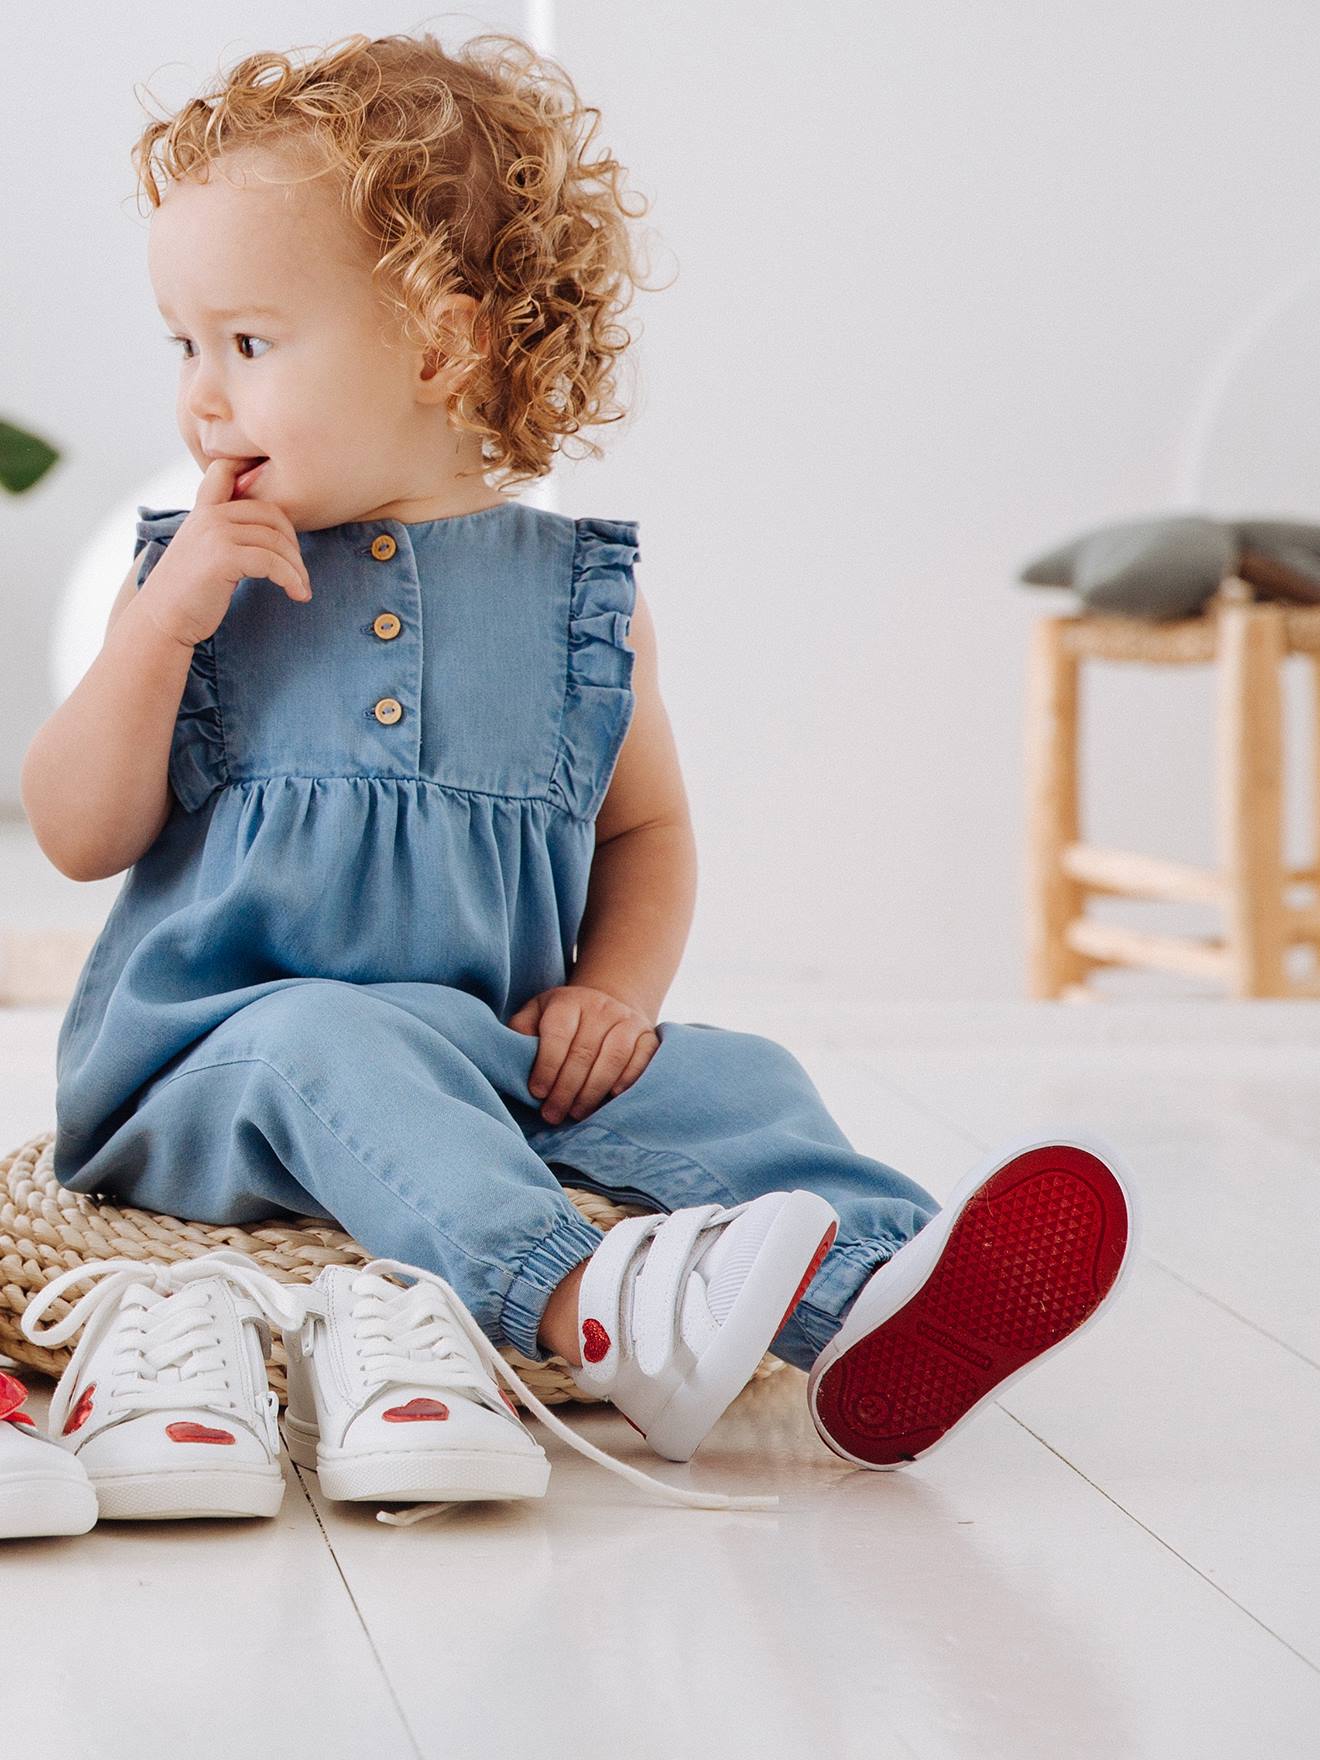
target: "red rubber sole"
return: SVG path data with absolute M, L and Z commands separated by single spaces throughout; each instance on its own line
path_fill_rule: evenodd
M 837 1234 L 838 1226 L 837 1221 L 830 1225 L 825 1235 L 822 1239 L 796 1291 L 784 1313 L 772 1336 L 776 1336 L 788 1320 L 814 1278 Z
M 994 1388 L 1073 1332 L 1094 1312 L 1118 1278 L 1129 1240 L 1128 1210 L 1122 1187 L 1104 1161 L 1077 1146 L 1033 1148 L 1004 1163 L 965 1204 L 925 1282 L 906 1303 L 848 1349 L 823 1373 L 815 1391 L 815 1412 L 821 1424 L 848 1453 L 874 1465 L 900 1464 L 930 1448 Z

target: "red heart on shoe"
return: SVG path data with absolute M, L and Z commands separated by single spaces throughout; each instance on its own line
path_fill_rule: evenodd
M 231 1444 L 235 1443 L 235 1437 L 227 1431 L 213 1428 L 190 1421 L 180 1421 L 166 1425 L 166 1434 L 174 1441 L 181 1442 Z
M 92 1399 L 96 1384 L 92 1383 L 88 1386 L 75 1405 L 64 1426 L 62 1434 L 69 1435 L 82 1426 L 90 1415 L 92 1408 Z
M 0 1370 L 0 1419 L 36 1427 L 35 1420 L 28 1414 L 18 1410 L 27 1397 L 27 1390 L 22 1381 Z
M 431 1398 L 418 1397 L 409 1401 L 406 1405 L 388 1409 L 382 1413 L 383 1420 L 395 1422 L 445 1419 L 449 1417 L 449 1409 L 442 1403 Z
M 24 1384 L 15 1377 L 0 1370 L 0 1416 L 6 1415 L 23 1403 L 27 1395 L 27 1390 Z

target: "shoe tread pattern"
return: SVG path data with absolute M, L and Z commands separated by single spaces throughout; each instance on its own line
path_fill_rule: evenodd
M 1104 1161 L 1077 1146 L 1060 1146 L 1023 1152 L 995 1172 L 964 1206 L 926 1282 L 900 1309 L 849 1348 L 823 1375 L 815 1392 L 818 1418 L 849 1453 L 876 1465 L 907 1462 L 929 1448 L 994 1387 L 1074 1331 L 1094 1312 L 1119 1275 L 1127 1244 L 1128 1212 L 1122 1189 Z

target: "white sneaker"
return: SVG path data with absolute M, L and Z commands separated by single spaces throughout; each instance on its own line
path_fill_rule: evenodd
M 25 1385 L 15 1377 L 0 1370 L 0 1539 L 83 1534 L 96 1524 L 98 1513 L 97 1496 L 81 1463 L 42 1432 L 32 1415 L 19 1410 L 28 1395 Z
M 286 1336 L 289 1383 L 284 1435 L 291 1460 L 317 1471 L 323 1493 L 334 1500 L 461 1501 L 543 1496 L 549 1479 L 549 1461 L 482 1364 L 480 1352 L 441 1280 L 387 1258 L 362 1266 L 327 1264 L 306 1292 L 304 1325 Z M 406 1288 L 382 1274 L 395 1269 L 418 1280 Z
M 613 1225 L 588 1262 L 579 1286 L 579 1344 L 583 1364 L 569 1370 L 580 1389 L 608 1398 L 664 1459 L 686 1462 L 747 1382 L 815 1275 L 837 1233 L 839 1216 L 825 1198 L 810 1191 L 771 1192 L 728 1209 L 712 1204 L 678 1209 L 668 1214 L 631 1216 Z
M 223 1248 L 194 1259 L 169 1263 L 122 1258 L 89 1262 L 62 1273 L 38 1292 L 20 1318 L 25 1337 L 50 1347 L 82 1328 L 86 1328 L 52 1396 L 47 1424 L 52 1438 L 80 1460 L 95 1488 L 101 1517 L 131 1519 L 275 1515 L 283 1497 L 277 1395 L 270 1389 L 264 1361 L 272 1343 L 269 1323 L 296 1325 L 302 1316 L 297 1286 L 280 1283 L 237 1249 Z M 35 1322 L 71 1284 L 98 1280 L 61 1321 L 40 1331 Z
M 501 1375 L 548 1426 L 579 1452 L 667 1500 L 699 1508 L 774 1508 L 779 1498 L 705 1493 L 659 1481 L 581 1439 L 534 1395 L 481 1329 L 453 1287 L 431 1271 L 381 1257 L 361 1266 L 326 1266 L 305 1294 L 304 1324 L 285 1331 L 289 1396 L 285 1422 L 288 1453 L 297 1464 L 317 1470 L 324 1493 L 334 1499 L 399 1501 L 438 1496 L 441 1500 L 404 1513 L 379 1510 L 377 1520 L 407 1526 L 469 1500 L 544 1495 L 550 1464 L 491 1373 Z M 405 1288 L 388 1274 L 415 1280 Z

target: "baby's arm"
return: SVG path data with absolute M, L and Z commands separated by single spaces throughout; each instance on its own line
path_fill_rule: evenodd
M 60 871 L 78 881 L 111 877 L 133 863 L 155 841 L 170 814 L 172 799 L 167 773 L 173 729 L 193 655 L 192 647 L 165 631 L 152 618 L 150 600 L 135 588 L 141 558 L 133 563 L 112 606 L 101 651 L 70 696 L 38 730 L 25 754 L 20 783 L 22 804 L 41 849 Z
M 311 599 L 310 581 L 292 522 L 278 503 L 252 497 L 233 498 L 234 484 L 246 461 L 240 458 L 214 458 L 199 485 L 195 505 L 137 589 L 137 560 L 116 597 L 100 654 L 68 699 L 39 729 L 25 756 L 20 786 L 23 804 L 42 850 L 62 872 L 80 881 L 110 877 L 136 862 L 157 839 L 173 808 L 168 769 L 174 730 L 196 645 L 208 639 L 223 620 L 239 581 L 250 576 L 283 590 L 293 600 Z
M 568 982 L 596 987 L 630 1004 L 654 1021 L 679 965 L 695 909 L 697 866 L 695 840 L 675 740 L 659 690 L 657 644 L 649 608 L 638 590 L 628 640 L 636 655 L 633 672 L 634 711 L 596 823 L 596 845 L 574 967 Z

